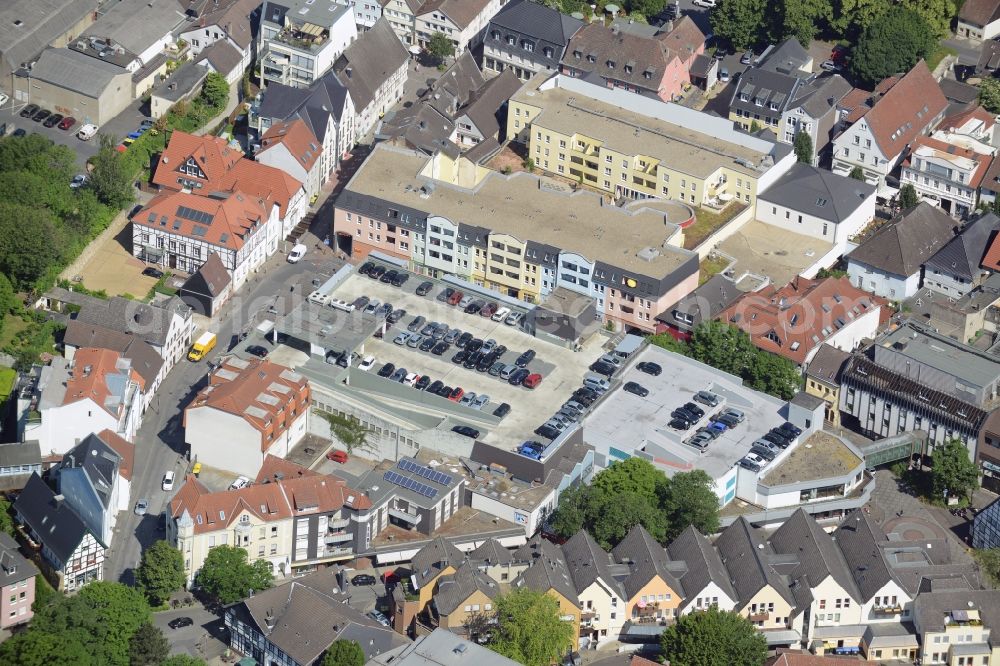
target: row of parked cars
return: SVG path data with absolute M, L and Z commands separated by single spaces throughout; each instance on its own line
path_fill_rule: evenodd
M 431 393 L 477 410 L 481 410 L 488 406 L 491 401 L 490 396 L 484 393 L 467 392 L 461 387 L 453 387 L 446 385 L 440 380 L 432 380 L 429 375 L 420 375 L 414 372 L 410 372 L 404 367 L 396 367 L 392 362 L 384 363 L 377 372 L 378 376 L 409 386 L 417 390 Z M 511 408 L 508 403 L 502 403 L 493 410 L 493 415 L 502 418 L 509 414 Z M 375 358 L 369 355 L 358 366 L 359 370 L 368 371 L 375 365 Z
M 774 460 L 780 452 L 788 447 L 802 433 L 801 429 L 786 421 L 781 425 L 772 429 L 760 438 L 754 441 L 747 455 L 738 462 L 740 466 L 751 471 L 758 472 Z
M 37 105 L 33 104 L 26 104 L 19 113 L 19 117 L 30 119 L 35 122 L 40 122 L 44 127 L 51 128 L 58 126 L 60 130 L 67 131 L 73 127 L 77 122 L 75 118 L 52 112 L 46 109 L 41 108 Z

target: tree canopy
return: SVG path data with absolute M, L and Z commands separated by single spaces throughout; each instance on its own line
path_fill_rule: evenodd
M 335 640 L 326 651 L 322 660 L 321 666 L 364 666 L 365 662 L 365 655 L 363 650 L 358 642 L 351 640 Z
M 123 154 L 117 151 L 118 139 L 113 136 L 103 133 L 99 135 L 100 147 L 98 154 L 92 159 L 93 169 L 90 176 L 89 186 L 97 196 L 100 201 L 116 209 L 121 209 L 131 204 L 135 198 L 135 194 L 132 184 L 133 173 L 129 167 Z
M 907 210 L 919 204 L 919 198 L 913 184 L 907 183 L 900 188 L 899 195 L 899 203 L 902 210 Z
M 559 535 L 567 538 L 585 528 L 602 547 L 611 548 L 618 544 L 635 525 L 641 525 L 659 542 L 671 540 L 691 524 L 704 533 L 714 533 L 718 527 L 718 500 L 712 488 L 712 480 L 701 470 L 678 473 L 669 479 L 647 461 L 640 458 L 631 458 L 615 463 L 595 476 L 589 485 L 569 488 L 562 493 L 558 507 L 550 519 L 551 528 Z
M 201 94 L 209 106 L 220 108 L 224 108 L 228 102 L 229 94 L 229 84 L 223 76 L 215 72 L 210 72 L 207 76 L 202 88 Z
M 768 12 L 768 6 L 765 0 L 722 0 L 710 15 L 710 23 L 715 35 L 738 49 L 752 48 L 764 39 L 765 33 L 765 22 L 764 18 Z
M 725 664 L 729 666 L 762 666 L 767 656 L 767 643 L 764 637 L 748 619 L 732 611 L 721 611 L 713 605 L 707 610 L 682 615 L 662 633 L 660 641 L 663 654 L 672 666 L 704 666 L 708 664 Z
M 813 144 L 811 136 L 807 133 L 800 130 L 794 135 L 793 148 L 798 162 L 808 164 L 812 164 L 813 156 Z
M 134 589 L 118 583 L 98 581 L 88 584 L 73 597 L 59 597 L 38 608 L 29 629 L 0 644 L 0 663 L 23 664 L 29 666 L 77 665 L 82 666 L 130 666 L 130 642 L 142 625 L 149 622 L 151 615 L 149 607 L 141 593 Z
M 441 61 L 455 54 L 455 46 L 451 39 L 441 32 L 434 32 L 428 41 L 427 50 L 436 58 Z
M 157 627 L 147 622 L 140 627 L 130 639 L 129 648 L 129 654 L 130 666 L 159 666 L 169 654 L 170 646 L 162 631 Z
M 864 85 L 873 86 L 888 76 L 910 70 L 921 58 L 925 58 L 936 46 L 934 31 L 920 14 L 902 5 L 893 5 L 887 9 L 883 17 L 867 26 L 861 34 L 853 51 L 849 70 Z
M 166 601 L 172 592 L 184 586 L 186 578 L 183 566 L 183 555 L 177 548 L 173 547 L 166 540 L 159 540 L 143 552 L 141 562 L 136 572 L 136 583 L 143 591 L 153 606 L 158 606 Z
M 982 80 L 979 87 L 979 101 L 990 113 L 1000 113 L 1000 79 L 989 77 Z
M 248 596 L 251 590 L 256 592 L 269 588 L 274 580 L 270 562 L 266 560 L 258 560 L 252 563 L 248 563 L 248 553 L 244 548 L 222 545 L 211 550 L 196 578 L 196 584 L 224 604 L 234 603 Z
M 955 496 L 968 498 L 979 483 L 977 466 L 971 459 L 967 447 L 959 440 L 953 439 L 940 446 L 936 447 L 932 455 L 932 466 L 931 473 L 933 484 L 934 497 L 941 500 Z
M 527 666 L 548 666 L 553 663 L 571 647 L 573 638 L 573 625 L 562 620 L 558 601 L 553 596 L 526 588 L 520 588 L 508 594 L 498 596 L 494 601 L 494 625 L 487 643 L 489 648 L 504 656 Z

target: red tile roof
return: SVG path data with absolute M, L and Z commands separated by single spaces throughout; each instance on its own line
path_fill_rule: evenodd
M 797 277 L 783 287 L 772 286 L 758 292 L 747 293 L 718 315 L 718 320 L 738 327 L 749 334 L 753 343 L 759 348 L 779 355 L 801 365 L 811 351 L 855 319 L 874 308 L 885 305 L 887 301 L 854 287 L 846 277 L 816 280 Z
M 913 154 L 921 147 L 927 147 L 942 153 L 941 158 L 946 159 L 948 155 L 960 157 L 978 162 L 978 166 L 973 173 L 968 183 L 969 187 L 978 188 L 992 161 L 992 156 L 981 154 L 969 149 L 965 149 L 934 138 L 921 135 L 914 140 L 910 147 L 910 154 L 904 162 L 904 166 L 910 166 Z
M 135 452 L 135 445 L 129 442 L 111 430 L 106 429 L 97 434 L 103 442 L 104 442 L 123 458 L 119 466 L 119 474 L 127 480 L 131 481 L 134 468 Z
M 977 104 L 968 109 L 955 113 L 944 118 L 937 129 L 959 129 L 970 121 L 975 120 L 980 121 L 983 125 L 983 129 L 988 129 L 996 124 L 995 116 L 987 111 L 981 105 Z
M 281 478 L 292 478 L 300 476 L 314 476 L 319 474 L 295 463 L 270 454 L 266 454 L 264 460 L 256 478 L 256 483 L 261 483 L 278 480 Z
M 883 154 L 888 157 L 899 155 L 912 140 L 923 132 L 946 108 L 948 103 L 925 62 L 921 60 L 907 73 L 896 81 L 884 81 L 876 87 L 875 95 L 887 88 L 870 109 L 863 116 Z
M 267 222 L 269 214 L 265 201 L 246 193 L 239 191 L 213 196 L 202 196 L 186 192 L 174 192 L 168 191 L 155 197 L 132 218 L 133 225 L 164 231 L 232 250 L 239 250 L 247 239 Z M 182 214 L 182 208 L 200 212 L 212 217 L 210 223 L 193 220 L 188 213 Z
M 990 270 L 1000 272 L 1000 234 L 995 234 L 989 244 L 985 254 L 981 263 L 981 267 Z
M 273 204 L 278 204 L 282 217 L 286 214 L 289 202 L 302 185 L 298 181 L 279 169 L 247 159 L 240 150 L 232 148 L 221 138 L 210 136 L 196 136 L 174 130 L 167 147 L 156 166 L 152 181 L 162 189 L 177 191 L 187 188 L 202 194 L 223 191 L 230 192 L 239 190 L 263 200 L 268 210 Z
M 70 377 L 67 381 L 63 404 L 67 405 L 88 398 L 117 418 L 118 414 L 109 409 L 107 402 L 112 394 L 108 382 L 108 376 L 119 375 L 123 372 L 117 366 L 121 356 L 118 352 L 106 349 L 84 348 L 75 353 L 70 372 Z M 131 380 L 144 390 L 145 382 L 137 372 L 129 367 L 128 373 Z
M 846 119 L 847 123 L 853 123 L 862 117 L 870 108 L 868 101 L 872 93 L 868 91 L 858 88 L 854 88 L 846 95 L 841 100 L 838 104 L 838 108 L 847 112 Z
M 292 156 L 307 172 L 311 170 L 321 154 L 321 149 L 318 140 L 302 119 L 297 118 L 289 122 L 285 121 L 276 123 L 263 135 L 261 143 L 262 148 L 260 152 L 264 152 L 277 145 L 284 145 Z
M 302 514 L 333 512 L 343 508 L 362 510 L 371 508 L 371 500 L 362 493 L 349 487 L 343 479 L 328 475 L 310 475 L 268 483 L 254 484 L 241 489 L 211 492 L 192 475 L 188 475 L 184 483 L 170 503 L 171 517 L 179 518 L 186 512 L 192 517 L 196 534 L 222 530 L 238 520 L 240 515 L 247 512 L 264 522 L 281 520 Z
M 210 375 L 209 385 L 198 394 L 185 410 L 185 416 L 189 410 L 205 407 L 209 407 L 241 417 L 261 433 L 261 450 L 266 451 L 272 442 L 291 425 L 294 419 L 308 409 L 310 392 L 308 382 L 305 377 L 287 368 L 262 359 L 245 360 L 233 357 L 228 359 Z

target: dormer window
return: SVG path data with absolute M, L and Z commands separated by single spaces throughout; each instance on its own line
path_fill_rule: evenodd
M 624 69 L 624 70 L 626 74 L 630 74 L 634 71 L 633 70 L 632 66 L 628 65 L 626 65 Z
M 533 52 L 534 48 L 534 43 L 526 40 L 522 40 L 521 46 L 525 51 L 529 52 Z
M 652 78 L 652 72 L 648 70 L 645 70 L 643 74 L 644 78 L 648 80 Z
M 741 92 L 740 95 L 740 100 L 746 102 L 750 100 L 749 94 L 745 93 L 746 92 Z
M 769 106 L 770 110 L 778 110 L 778 104 L 775 102 L 770 102 Z
M 501 38 L 501 33 L 498 31 L 493 31 L 492 34 L 492 38 L 495 40 L 499 41 Z
M 516 37 L 512 35 L 508 35 L 507 37 L 507 41 L 509 45 L 516 45 Z
M 574 50 L 573 54 L 575 58 L 579 59 L 580 58 L 582 57 L 582 52 L 578 50 Z
M 544 47 L 543 52 L 544 56 L 550 58 L 554 57 L 554 51 L 552 47 Z
M 609 60 L 606 61 L 606 66 L 610 69 L 614 69 L 615 67 L 615 61 L 609 59 Z
M 591 63 L 595 63 L 596 61 L 596 57 L 592 54 L 587 56 L 587 61 Z

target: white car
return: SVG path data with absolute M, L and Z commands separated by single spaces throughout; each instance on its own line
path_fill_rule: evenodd
M 78 174 L 73 177 L 70 183 L 70 189 L 77 189 L 84 186 L 88 180 L 88 176 L 85 174 Z
M 240 475 L 230 486 L 229 489 L 232 490 L 236 490 L 244 488 L 250 485 L 250 481 L 248 477 Z
M 9 99 L 8 95 L 4 93 L 0 93 L 0 107 L 1 107 L 5 104 L 6 104 Z
M 298 263 L 302 259 L 305 254 L 307 250 L 306 245 L 300 243 L 295 245 L 292 249 L 288 256 L 287 261 L 290 263 Z
M 161 485 L 162 490 L 167 491 L 171 491 L 173 488 L 175 479 L 175 475 L 174 471 L 170 470 L 165 473 Z
M 712 8 L 716 7 L 716 0 L 693 0 L 693 4 L 701 7 Z
M 358 369 L 362 371 L 369 371 L 374 365 L 376 361 L 375 357 L 371 355 L 365 357 L 359 365 Z

